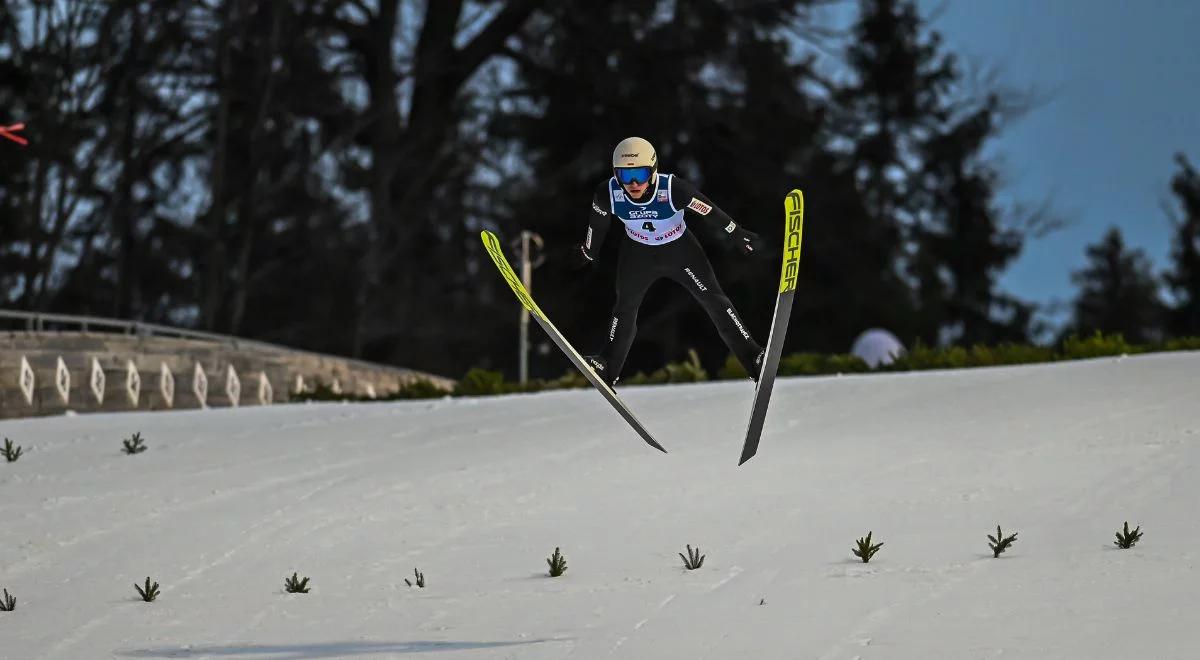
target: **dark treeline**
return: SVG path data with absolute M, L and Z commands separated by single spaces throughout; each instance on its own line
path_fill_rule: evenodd
M 1080 291 L 1074 303 L 1072 320 L 1063 334 L 1099 331 L 1121 334 L 1132 343 L 1157 342 L 1174 337 L 1200 336 L 1200 175 L 1182 154 L 1176 156 L 1178 171 L 1170 182 L 1175 204 L 1168 207 L 1174 231 L 1170 269 L 1159 276 L 1154 273 L 1149 260 L 1141 250 L 1129 249 L 1118 229 L 1111 228 L 1100 241 L 1086 248 L 1087 266 L 1073 274 Z
M 591 191 L 609 172 L 612 145 L 631 134 L 654 141 L 664 167 L 693 181 L 742 224 L 778 241 L 784 195 L 795 186 L 806 190 L 809 219 L 790 350 L 845 351 L 858 332 L 877 325 L 924 344 L 1022 341 L 1037 333 L 1033 306 L 999 291 L 996 281 L 1029 239 L 1047 227 L 1044 217 L 1015 215 L 996 203 L 999 174 L 981 151 L 1021 108 L 1018 94 L 970 77 L 907 0 L 861 0 L 857 22 L 848 34 L 829 34 L 811 16 L 820 0 L 572 1 L 526 0 L 277 0 L 5 0 L 0 12 L 0 121 L 27 121 L 28 149 L 0 144 L 0 304 L 21 309 L 104 315 L 176 324 L 458 375 L 474 365 L 514 372 L 518 308 L 480 248 L 478 229 L 495 228 L 508 241 L 527 228 L 545 237 L 547 258 L 535 274 L 535 295 L 569 337 L 584 349 L 600 337 L 612 302 L 613 232 L 596 272 L 569 271 L 565 250 L 582 237 Z M 1159 278 L 1115 236 L 1088 250 L 1093 266 L 1078 275 L 1081 290 L 1072 329 L 1128 332 L 1131 339 L 1200 332 L 1200 181 L 1183 157 L 1173 189 L 1182 203 L 1173 271 Z M 653 369 L 695 347 L 707 366 L 723 362 L 725 347 L 691 298 L 663 283 L 645 300 L 630 368 Z M 743 261 L 709 246 L 717 270 L 757 336 L 764 339 L 778 276 L 776 260 Z M 566 362 L 553 353 L 535 359 L 534 375 L 562 374 Z

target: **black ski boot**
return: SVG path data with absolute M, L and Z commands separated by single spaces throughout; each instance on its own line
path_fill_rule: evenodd
M 762 349 L 755 358 L 753 363 L 754 369 L 749 374 L 750 379 L 757 384 L 761 374 L 763 362 L 765 355 L 765 349 Z
M 617 378 L 608 373 L 607 365 L 607 361 L 604 357 L 597 355 L 583 356 L 584 361 L 590 366 L 599 378 L 611 387 L 615 386 Z

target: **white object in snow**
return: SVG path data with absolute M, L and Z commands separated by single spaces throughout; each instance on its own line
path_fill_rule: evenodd
M 884 329 L 874 328 L 863 332 L 855 341 L 851 350 L 852 354 L 860 358 L 869 366 L 873 368 L 883 365 L 891 364 L 895 359 L 905 353 L 905 349 L 902 343 L 890 332 Z

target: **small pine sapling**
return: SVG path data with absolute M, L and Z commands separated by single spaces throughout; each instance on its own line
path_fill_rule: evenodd
M 144 444 L 139 432 L 135 432 L 131 438 L 123 440 L 123 452 L 129 455 L 132 455 L 140 453 L 146 450 L 147 448 Z
M 309 589 L 307 586 L 309 578 L 298 579 L 298 575 L 295 571 L 290 578 L 286 578 L 284 586 L 287 593 L 309 593 Z
M 998 524 L 996 536 L 988 535 L 989 545 L 994 554 L 994 558 L 998 558 L 1000 554 L 1006 551 L 1012 544 L 1016 542 L 1017 532 L 1006 537 L 1002 535 L 1000 526 Z
M 868 563 L 877 551 L 883 546 L 883 542 L 872 545 L 871 541 L 873 532 L 869 531 L 865 538 L 861 538 L 857 540 L 857 548 L 852 550 L 853 554 L 861 559 L 862 563 Z
M 1128 526 L 1128 522 L 1126 520 L 1123 527 L 1123 533 L 1120 531 L 1116 532 L 1116 540 L 1114 544 L 1123 549 L 1127 549 L 1132 547 L 1141 539 L 1142 535 L 1140 531 L 1140 524 L 1131 532 Z
M 567 568 L 565 558 L 561 555 L 559 546 L 558 548 L 557 546 L 552 556 L 546 560 L 550 569 L 549 573 L 550 577 L 558 577 L 564 574 Z
M 135 588 L 144 602 L 153 602 L 159 594 L 159 585 L 156 581 L 151 585 L 151 579 L 147 576 L 144 588 L 136 583 L 134 583 Z
M 425 588 L 425 579 L 423 574 L 418 569 L 414 568 L 414 572 L 416 581 L 415 583 L 418 588 Z M 405 583 L 411 588 L 414 584 L 407 579 L 405 579 Z
M 8 463 L 16 462 L 22 454 L 22 448 L 18 446 L 14 447 L 10 439 L 5 438 L 5 443 L 3 453 Z
M 7 612 L 11 612 L 15 610 L 17 600 L 4 589 L 3 592 L 3 598 L 0 598 L 0 611 Z
M 687 547 L 687 556 L 680 552 L 679 555 L 683 561 L 684 565 L 687 570 L 694 570 L 699 568 L 702 566 L 705 556 L 700 554 L 699 548 L 697 548 L 693 551 L 689 544 Z

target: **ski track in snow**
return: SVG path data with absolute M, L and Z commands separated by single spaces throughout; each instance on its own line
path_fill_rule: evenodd
M 1112 471 L 1100 479 L 1079 483 L 1052 500 L 1034 504 L 1033 508 L 1062 519 L 1063 526 L 1074 529 L 1078 526 L 1074 521 L 1082 516 L 1087 508 L 1097 508 L 1098 504 L 1114 510 L 1120 510 L 1122 501 L 1141 499 L 1130 496 L 1144 493 L 1152 476 L 1168 473 L 1176 458 L 1166 453 L 1159 453 L 1132 464 L 1114 465 Z M 921 608 L 941 599 L 953 592 L 970 589 L 972 580 L 987 567 L 986 561 L 969 564 L 955 564 L 943 568 L 939 575 L 945 579 L 924 598 L 919 601 L 907 600 L 902 603 L 894 603 L 873 610 L 846 636 L 820 656 L 821 660 L 850 657 L 857 647 L 870 646 L 872 639 L 868 634 L 890 620 L 898 608 Z M 1075 425 L 1076 429 L 1101 430 L 1113 422 L 1135 416 L 1165 413 L 1177 406 L 1188 405 L 1193 393 L 1188 392 L 1173 397 L 1171 404 L 1156 404 L 1133 409 L 1106 413 L 1102 419 L 1079 420 Z M 1004 651 L 998 648 L 995 655 L 1001 655 Z M 1021 547 L 1019 538 L 1014 551 Z M 864 655 L 852 655 L 861 659 Z
M 254 524 L 240 535 L 236 543 L 217 558 L 198 569 L 194 569 L 173 580 L 172 589 L 179 589 L 204 576 L 210 571 L 226 564 L 246 548 L 256 545 L 281 529 L 293 523 L 285 518 L 285 514 L 307 502 L 313 497 L 347 480 L 347 475 L 326 480 L 299 496 L 293 503 L 275 510 L 264 520 Z M 120 613 L 109 611 L 86 622 L 66 636 L 50 650 L 48 657 L 59 657 L 76 646 L 90 630 L 109 622 Z M 344 462 L 303 476 L 302 479 L 319 476 L 366 462 L 362 460 Z M 277 486 L 277 482 L 246 489 L 243 494 L 263 490 Z M 123 532 L 125 528 L 112 528 L 102 533 Z M 310 528 L 310 532 L 319 532 L 326 524 Z M 135 521 L 140 525 L 144 521 Z
M 758 457 L 739 469 L 735 464 L 752 392 L 744 383 L 622 388 L 621 394 L 671 454 L 652 451 L 589 391 L 387 404 L 327 404 L 197 412 L 101 415 L 4 422 L 0 432 L 33 449 L 15 465 L 0 465 L 0 517 L 10 523 L 0 542 L 0 582 L 20 599 L 17 612 L 0 614 L 1 658 L 154 657 L 290 658 L 397 657 L 437 650 L 439 658 L 814 658 L 871 660 L 940 657 L 1185 658 L 1200 640 L 1186 613 L 1196 581 L 1195 472 L 1200 466 L 1200 353 L 968 371 L 780 380 Z M 1020 535 L 1011 551 L 993 561 L 984 537 L 998 523 Z M 870 529 L 885 546 L 869 565 L 849 556 L 850 542 Z M 1113 532 L 1126 518 L 1147 535 L 1132 551 L 1112 548 Z M 564 578 L 547 579 L 542 558 L 560 544 L 570 567 Z M 119 454 L 119 439 L 141 428 L 151 450 L 132 458 Z M 163 586 L 154 604 L 140 603 L 130 588 L 148 573 Z M 284 595 L 281 580 L 293 571 L 313 579 L 313 594 Z M 688 572 L 676 556 L 687 542 L 707 556 L 703 568 Z M 405 588 L 414 565 L 429 575 L 428 589 Z

